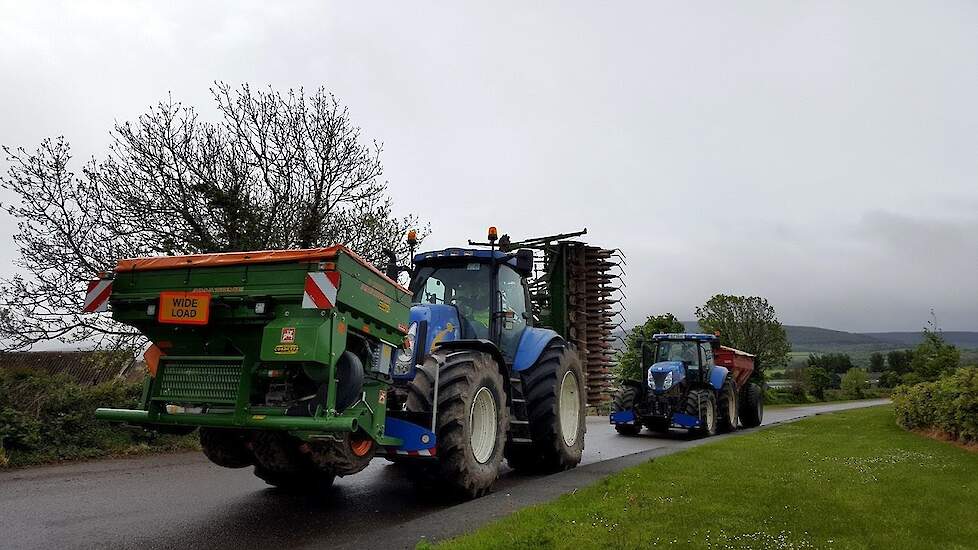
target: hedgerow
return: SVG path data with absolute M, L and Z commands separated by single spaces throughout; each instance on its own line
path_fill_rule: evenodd
M 933 382 L 925 382 L 912 385 L 899 386 L 893 393 L 897 423 L 904 428 L 914 430 L 938 430 L 952 439 L 966 443 L 971 442 L 978 442 L 978 367 L 966 367 L 941 376 Z
M 92 386 L 80 385 L 67 376 L 49 374 L 23 369 L 0 369 L 0 468 L 7 466 L 11 467 L 65 460 L 193 446 L 193 438 L 162 435 L 154 431 L 126 428 L 96 420 L 93 415 L 97 407 L 134 408 L 138 406 L 141 384 L 115 381 Z

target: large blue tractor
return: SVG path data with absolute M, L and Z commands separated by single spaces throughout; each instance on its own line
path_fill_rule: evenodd
M 488 249 L 452 248 L 414 255 L 410 289 L 414 296 L 407 336 L 409 347 L 398 356 L 392 375 L 397 389 L 389 398 L 396 401 L 388 408 L 408 425 L 430 425 L 429 447 L 392 459 L 419 465 L 460 494 L 471 497 L 486 493 L 496 478 L 504 457 L 514 469 L 547 472 L 572 468 L 580 462 L 584 444 L 587 387 L 579 354 L 565 336 L 552 329 L 535 326 L 528 279 L 533 275 L 534 255 L 531 249 L 503 252 L 492 246 Z M 490 245 L 497 241 L 494 227 L 489 234 Z
M 754 355 L 720 345 L 716 335 L 704 334 L 678 333 L 653 335 L 651 341 L 642 343 L 642 364 L 645 369 L 645 379 L 640 381 L 624 380 L 613 400 L 613 411 L 609 417 L 618 432 L 624 435 L 637 435 L 644 426 L 654 432 L 664 432 L 673 427 L 682 428 L 704 435 L 736 430 L 738 426 L 753 427 L 760 424 L 763 416 L 763 394 L 760 386 L 749 381 L 754 368 Z

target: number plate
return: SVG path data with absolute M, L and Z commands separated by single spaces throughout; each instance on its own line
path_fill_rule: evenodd
M 204 325 L 208 323 L 211 294 L 206 292 L 161 292 L 157 319 L 160 323 L 177 324 Z

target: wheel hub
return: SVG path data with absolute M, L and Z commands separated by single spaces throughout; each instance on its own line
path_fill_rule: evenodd
M 481 464 L 488 462 L 494 451 L 497 436 L 496 401 L 491 391 L 483 385 L 476 393 L 471 405 L 469 421 L 470 429 L 470 444 L 475 460 Z
M 569 369 L 562 378 L 558 395 L 559 420 L 561 433 L 565 445 L 569 447 L 576 443 L 578 436 L 578 426 L 581 416 L 579 390 L 577 376 Z

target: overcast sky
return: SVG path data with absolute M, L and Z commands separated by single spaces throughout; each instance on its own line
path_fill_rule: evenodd
M 588 228 L 590 242 L 626 251 L 629 320 L 667 311 L 691 320 L 694 308 L 718 291 L 768 297 L 784 322 L 848 330 L 918 330 L 934 308 L 944 330 L 978 330 L 978 3 L 974 2 L 528 2 L 493 2 L 481 3 L 245 2 L 0 3 L 0 144 L 35 147 L 44 136 L 65 135 L 80 158 L 103 154 L 113 122 L 133 119 L 169 94 L 212 114 L 207 88 L 216 79 L 286 88 L 325 86 L 347 104 L 366 137 L 383 142 L 386 176 L 398 210 L 430 220 L 433 233 L 425 247 L 451 246 L 482 236 L 490 223 L 516 238 Z M 1 273 L 9 273 L 15 249 L 0 248 Z M 15 224 L 2 217 L 0 235 L 7 243 Z

